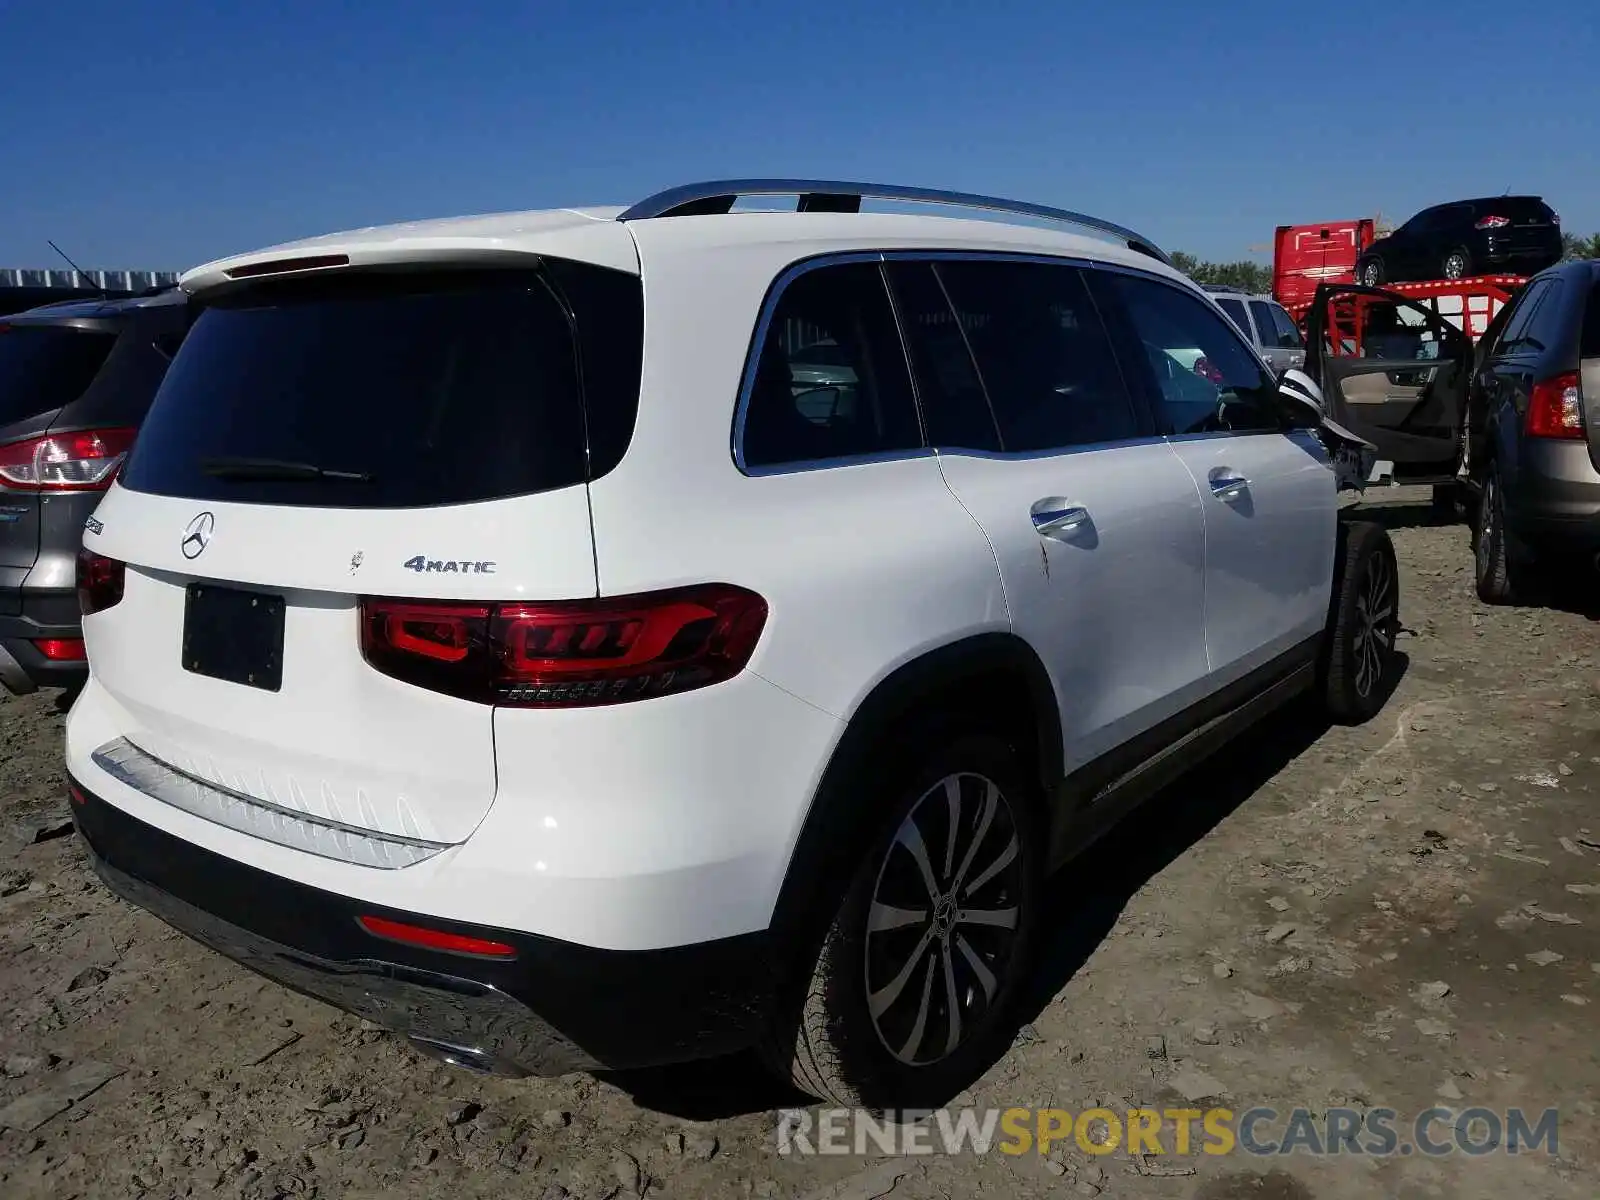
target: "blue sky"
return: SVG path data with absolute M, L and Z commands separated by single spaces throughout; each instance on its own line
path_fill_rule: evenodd
M 835 2 L 421 4 L 282 1 L 273 5 L 0 1 L 0 266 L 55 266 L 49 237 L 85 266 L 183 268 L 215 256 L 336 229 L 425 216 L 634 200 L 658 188 L 695 179 L 754 174 L 869 179 L 988 192 L 1089 211 L 1137 228 L 1166 247 L 1229 260 L 1269 242 L 1275 225 L 1381 213 L 1396 219 L 1437 200 L 1514 190 L 1544 194 L 1571 232 L 1600 232 L 1600 31 L 1593 0 L 1547 0 L 1529 7 L 1475 0 L 1180 3 L 1176 0 L 981 4 Z

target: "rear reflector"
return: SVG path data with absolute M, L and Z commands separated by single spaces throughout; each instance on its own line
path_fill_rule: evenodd
M 368 933 L 379 938 L 436 950 L 479 957 L 508 959 L 516 957 L 516 948 L 501 942 L 456 934 L 395 921 L 371 915 L 360 915 L 357 919 L 359 925 Z
M 112 607 L 122 599 L 125 586 L 125 566 L 122 562 L 81 548 L 76 559 L 76 587 L 81 615 L 88 616 Z
M 46 435 L 0 446 L 0 484 L 14 489 L 45 492 L 87 490 L 104 490 L 109 487 L 133 442 L 136 430 L 131 428 L 109 428 Z
M 378 671 L 427 689 L 485 703 L 522 707 L 577 707 L 618 703 L 685 691 L 726 680 L 742 671 L 758 642 L 767 614 L 766 602 L 757 594 L 724 583 L 614 598 L 542 603 L 473 604 L 368 598 L 361 601 L 361 638 L 364 657 Z
M 82 639 L 33 639 L 32 643 L 46 659 L 53 661 L 82 661 L 86 660 L 85 644 Z
M 1579 377 L 1578 373 L 1568 373 L 1534 384 L 1525 418 L 1525 431 L 1528 437 L 1579 440 L 1586 438 Z
M 75 786 L 69 785 L 69 796 L 72 802 L 80 807 L 86 806 L 87 801 L 83 793 Z

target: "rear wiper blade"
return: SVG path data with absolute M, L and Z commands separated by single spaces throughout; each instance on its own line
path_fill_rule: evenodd
M 341 470 L 322 467 L 312 463 L 251 457 L 213 457 L 202 459 L 200 465 L 203 472 L 211 477 L 228 480 L 278 481 L 327 481 L 361 483 L 375 483 L 375 476 L 368 472 Z

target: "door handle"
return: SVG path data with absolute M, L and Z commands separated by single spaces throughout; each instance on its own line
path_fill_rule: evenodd
M 1031 509 L 1031 518 L 1037 532 L 1044 537 L 1060 538 L 1090 523 L 1090 514 L 1085 507 L 1071 503 L 1058 497 L 1051 497 L 1035 502 Z
M 1219 467 L 1209 471 L 1208 480 L 1211 491 L 1218 499 L 1226 501 L 1235 499 L 1247 492 L 1249 487 L 1248 479 L 1231 468 Z

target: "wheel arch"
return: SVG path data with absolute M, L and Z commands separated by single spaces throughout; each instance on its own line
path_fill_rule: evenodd
M 1030 643 L 1010 632 L 993 632 L 970 636 L 928 651 L 890 671 L 870 689 L 852 713 L 820 777 L 793 847 L 770 925 L 780 947 L 779 963 L 798 957 L 783 952 L 821 936 L 831 912 L 821 913 L 823 896 L 843 894 L 841 880 L 853 870 L 862 840 L 874 832 L 887 805 L 858 802 L 863 789 L 907 742 L 964 729 L 987 728 L 1011 741 L 1030 777 L 1037 779 L 1043 798 L 1063 776 L 1063 749 L 1060 716 L 1048 670 Z

